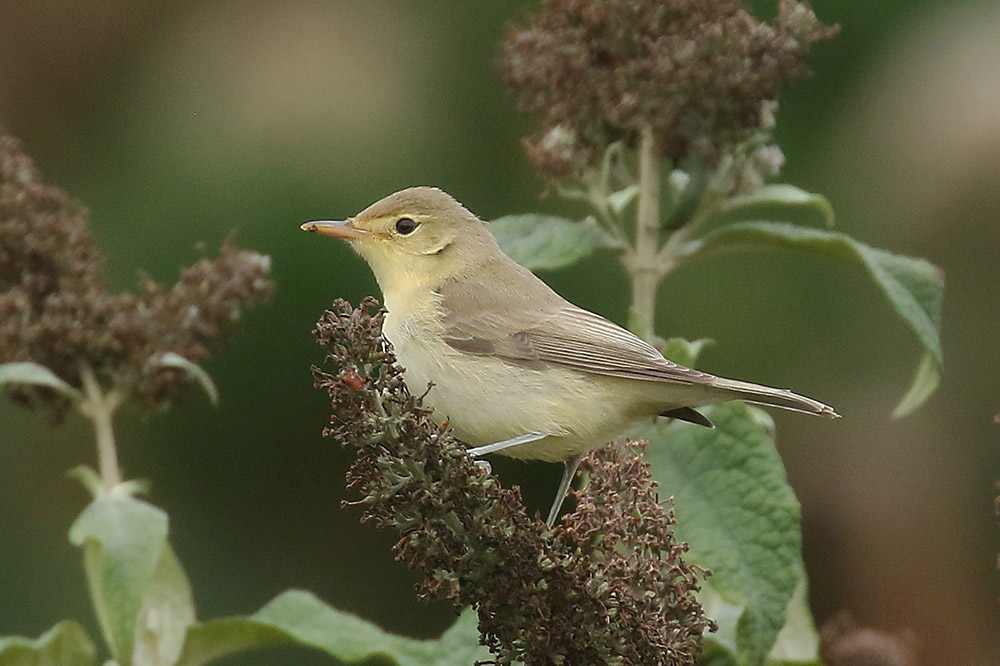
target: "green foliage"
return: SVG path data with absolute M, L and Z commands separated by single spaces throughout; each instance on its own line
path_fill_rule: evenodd
M 361 663 L 377 658 L 385 663 L 403 666 L 464 666 L 489 658 L 489 651 L 480 645 L 475 612 L 466 613 L 437 640 L 419 640 L 393 635 L 351 614 L 334 609 L 307 592 L 292 590 L 280 595 L 253 615 L 224 618 L 197 624 L 190 584 L 167 539 L 168 519 L 163 511 L 121 492 L 99 495 L 76 520 L 70 531 L 71 541 L 84 549 L 85 567 L 96 613 L 115 663 L 122 665 L 199 666 L 228 655 L 259 647 L 294 644 L 316 649 L 343 663 Z M 17 637 L 0 638 L 0 666 L 89 666 L 95 661 L 96 647 L 79 624 L 64 620 L 36 640 Z
M 167 516 L 162 510 L 128 496 L 110 495 L 99 496 L 81 514 L 70 529 L 70 541 L 83 548 L 85 568 L 96 612 L 106 640 L 115 659 L 124 666 L 131 664 L 137 635 L 154 629 L 137 626 L 146 591 L 151 585 L 165 551 L 168 526 Z
M 632 434 L 651 441 L 646 455 L 662 493 L 673 495 L 678 518 L 677 535 L 691 545 L 691 560 L 714 571 L 706 584 L 726 602 L 740 609 L 735 628 L 734 648 L 740 662 L 753 666 L 763 664 L 785 622 L 787 608 L 797 586 L 805 579 L 801 554 L 800 511 L 766 421 L 761 420 L 757 410 L 737 401 L 705 409 L 705 413 L 716 426 L 713 430 L 681 422 L 655 422 L 636 429 Z
M 723 227 L 692 243 L 688 253 L 702 255 L 715 252 L 740 250 L 758 247 L 796 250 L 843 262 L 856 264 L 865 268 L 901 317 L 917 336 L 926 353 L 913 386 L 895 411 L 897 415 L 905 415 L 920 405 L 936 389 L 943 367 L 940 334 L 944 280 L 942 270 L 925 260 L 902 256 L 868 246 L 843 233 L 801 227 L 785 223 L 763 222 L 746 222 Z
M 475 613 L 467 612 L 437 640 L 422 641 L 389 634 L 374 625 L 348 613 L 333 609 L 308 592 L 291 590 L 277 597 L 252 616 L 217 619 L 192 628 L 177 666 L 199 666 L 219 657 L 253 648 L 293 643 L 316 649 L 344 663 L 359 663 L 378 657 L 386 663 L 402 666 L 469 666 L 477 660 L 489 659 L 489 652 L 479 645 Z
M 819 639 L 808 604 L 806 580 L 802 578 L 787 608 L 787 619 L 765 661 L 765 666 L 823 666 L 819 658 Z M 699 666 L 736 666 L 747 663 L 736 648 L 735 635 L 741 609 L 727 604 L 708 588 L 705 595 L 709 602 L 720 626 L 719 630 L 706 638 L 706 648 L 698 661 Z
M 165 666 L 176 663 L 184 644 L 189 627 L 195 623 L 195 610 L 192 592 L 188 579 L 172 547 L 165 543 L 155 570 L 144 591 L 142 605 L 137 620 L 133 664 L 155 664 Z
M 799 583 L 788 606 L 786 623 L 780 632 L 769 656 L 769 660 L 776 660 L 782 663 L 811 663 L 818 662 L 819 644 L 819 637 L 808 602 L 808 585 L 804 576 Z
M 625 210 L 637 197 L 639 193 L 638 185 L 633 184 L 607 195 L 606 200 L 609 208 L 615 215 L 621 215 Z
M 941 378 L 941 370 L 933 354 L 929 352 L 925 352 L 917 368 L 913 382 L 907 392 L 894 409 L 893 416 L 899 418 L 909 414 L 921 406 L 938 388 Z
M 0 666 L 92 666 L 96 655 L 96 648 L 81 625 L 71 621 L 62 621 L 34 640 L 16 636 L 8 637 L 0 637 Z
M 219 400 L 218 390 L 210 375 L 201 366 L 174 352 L 167 352 L 155 357 L 154 364 L 161 367 L 169 367 L 181 370 L 198 383 L 204 391 L 213 405 L 217 405 Z
M 52 389 L 75 401 L 83 400 L 83 394 L 77 389 L 68 384 L 46 367 L 32 362 L 11 362 L 0 365 L 0 387 L 7 386 L 13 387 L 20 386 L 40 386 Z
M 552 270 L 568 266 L 590 255 L 593 251 L 607 242 L 605 232 L 592 221 L 574 222 L 565 218 L 533 214 L 504 216 L 489 224 L 489 230 L 496 238 L 505 253 L 520 264 L 534 270 Z
M 835 215 L 831 204 L 824 196 L 810 192 L 789 184 L 770 184 L 758 188 L 749 193 L 730 198 L 722 203 L 707 224 L 715 227 L 718 223 L 751 220 L 778 220 L 804 224 L 814 224 L 825 227 L 833 227 Z

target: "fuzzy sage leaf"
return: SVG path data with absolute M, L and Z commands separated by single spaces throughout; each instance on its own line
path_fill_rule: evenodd
M 926 351 L 923 356 L 917 368 L 914 379 L 908 391 L 894 409 L 893 416 L 897 418 L 908 415 L 925 402 L 934 392 L 940 384 L 941 374 L 933 353 Z
M 769 656 L 769 660 L 775 660 L 785 663 L 805 664 L 810 663 L 819 663 L 820 638 L 808 603 L 808 582 L 803 574 L 788 606 L 785 626 L 781 629 Z
M 296 644 L 316 649 L 344 663 L 366 663 L 377 658 L 383 663 L 401 666 L 467 666 L 479 660 L 489 660 L 490 652 L 480 645 L 475 612 L 467 612 L 437 640 L 419 640 L 393 635 L 358 617 L 332 608 L 308 592 L 291 590 L 281 594 L 253 615 L 218 619 L 195 626 L 190 630 L 182 655 L 175 666 L 200 666 L 218 658 L 251 649 L 286 644 Z
M 131 665 L 136 636 L 137 617 L 143 606 L 144 596 L 165 551 L 168 524 L 167 515 L 156 507 L 124 495 L 108 494 L 97 498 L 84 510 L 71 527 L 69 535 L 71 542 L 83 549 L 85 568 L 96 613 L 107 642 L 115 659 L 123 666 Z
M 76 402 L 82 401 L 83 396 L 81 392 L 67 383 L 46 367 L 32 362 L 12 362 L 10 363 L 0 364 L 0 386 L 9 385 L 13 386 L 20 385 L 42 386 L 53 389 Z
M 201 366 L 174 352 L 166 352 L 153 358 L 154 365 L 179 369 L 183 371 L 200 385 L 213 405 L 217 405 L 219 400 L 218 390 L 210 375 Z
M 94 662 L 96 654 L 96 647 L 80 624 L 72 621 L 61 621 L 36 639 L 30 639 L 18 636 L 0 637 L 0 666 L 91 666 Z
M 708 224 L 712 224 L 716 221 L 759 220 L 779 220 L 804 224 L 817 224 L 829 228 L 833 227 L 835 218 L 834 209 L 827 198 L 819 194 L 810 192 L 789 184 L 772 184 L 760 187 L 748 194 L 737 196 L 727 200 L 721 204 L 719 210 Z
M 535 214 L 503 216 L 488 225 L 488 229 L 496 238 L 503 251 L 516 262 L 532 270 L 553 270 L 571 265 L 587 257 L 596 249 L 607 244 L 606 233 L 593 222 L 575 222 L 565 218 Z
M 912 412 L 932 394 L 938 383 L 943 369 L 943 360 L 940 338 L 944 277 L 943 270 L 925 260 L 898 255 L 868 246 L 842 233 L 801 227 L 786 223 L 766 222 L 748 222 L 726 226 L 711 232 L 693 245 L 691 254 L 698 255 L 757 247 L 789 249 L 806 252 L 847 263 L 857 264 L 865 268 L 897 312 L 916 335 L 926 352 L 913 386 L 893 413 L 898 417 Z
M 136 624 L 133 664 L 149 664 L 170 665 L 176 662 L 182 650 L 188 629 L 195 621 L 195 611 L 190 583 L 177 557 L 169 543 L 165 543 L 153 574 L 143 592 L 142 605 Z

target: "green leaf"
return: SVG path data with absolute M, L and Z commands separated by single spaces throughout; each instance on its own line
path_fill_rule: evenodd
M 908 415 L 914 411 L 932 395 L 940 384 L 941 373 L 935 361 L 934 355 L 929 352 L 925 352 L 918 366 L 913 383 L 907 393 L 896 407 L 892 414 L 894 418 L 900 418 Z
M 782 628 L 767 660 L 782 663 L 810 663 L 819 661 L 819 636 L 808 603 L 808 584 L 804 572 L 788 605 L 786 623 Z
M 476 661 L 490 658 L 488 651 L 479 645 L 476 614 L 467 611 L 439 639 L 423 641 L 390 634 L 370 623 L 353 615 L 332 608 L 308 592 L 291 590 L 280 595 L 252 616 L 217 619 L 192 627 L 177 666 L 200 666 L 220 657 L 253 648 L 293 643 L 313 648 L 345 663 L 360 663 L 379 656 L 392 664 L 403 666 L 469 666 Z
M 913 385 L 896 410 L 897 416 L 911 412 L 929 397 L 938 384 L 943 367 L 940 333 L 944 283 L 943 270 L 925 260 L 897 255 L 865 245 L 842 233 L 800 227 L 786 223 L 756 222 L 730 225 L 711 232 L 695 244 L 693 253 L 698 255 L 756 247 L 782 248 L 803 251 L 865 268 L 901 317 L 917 336 L 929 359 L 922 363 Z
M 763 664 L 785 622 L 787 606 L 804 573 L 801 557 L 800 507 L 787 481 L 781 460 L 766 427 L 759 422 L 750 406 L 734 401 L 704 410 L 717 427 L 710 429 L 678 422 L 652 422 L 633 431 L 632 436 L 650 440 L 646 456 L 662 494 L 675 496 L 678 538 L 689 543 L 691 560 L 714 571 L 706 583 L 727 603 L 739 609 L 733 640 L 742 665 L 756 666 Z
M 835 215 L 831 204 L 824 196 L 806 191 L 788 184 L 774 184 L 761 187 L 748 194 L 735 197 L 726 201 L 708 224 L 719 222 L 732 222 L 742 220 L 779 220 L 804 224 L 817 224 L 828 228 L 834 225 Z
M 776 640 L 765 662 L 766 666 L 823 666 L 819 659 L 819 638 L 808 604 L 806 579 L 803 574 L 788 605 L 786 623 L 779 632 Z M 719 626 L 718 631 L 707 636 L 705 648 L 697 663 L 701 666 L 736 666 L 742 662 L 735 644 L 736 630 L 740 615 L 740 609 L 727 603 L 714 593 L 711 587 L 705 587 L 700 596 L 706 612 Z
M 95 499 L 104 493 L 105 491 L 101 477 L 94 469 L 86 465 L 79 465 L 66 472 L 67 476 L 80 482 L 91 495 Z
M 18 636 L 0 637 L 0 666 L 92 666 L 96 655 L 96 647 L 80 624 L 72 621 L 62 621 L 34 640 Z
M 71 542 L 83 548 L 85 569 L 95 610 L 111 652 L 122 666 L 130 665 L 135 641 L 137 621 L 146 591 L 159 567 L 165 549 L 168 526 L 167 515 L 159 509 L 129 496 L 109 494 L 97 498 L 84 510 L 71 527 L 69 535 Z
M 44 386 L 55 390 L 76 402 L 82 401 L 83 397 L 82 392 L 68 384 L 47 368 L 39 364 L 31 362 L 12 362 L 10 363 L 0 364 L 0 386 L 7 385 L 29 385 Z
M 571 265 L 588 256 L 597 248 L 602 246 L 607 242 L 604 231 L 593 221 L 575 222 L 565 218 L 533 214 L 507 216 L 497 219 L 488 225 L 489 231 L 495 236 L 503 251 L 518 263 L 532 270 L 552 270 Z
M 185 372 L 199 383 L 207 395 L 210 401 L 213 405 L 217 405 L 219 401 L 219 395 L 217 387 L 209 374 L 199 365 L 174 352 L 166 352 L 155 357 L 154 364 L 159 366 L 179 369 Z
M 703 607 L 705 614 L 716 622 L 717 627 L 716 631 L 706 635 L 705 648 L 698 660 L 699 664 L 711 663 L 716 664 L 737 664 L 736 634 L 737 626 L 743 611 L 743 607 L 728 603 L 724 598 L 709 585 L 704 585 L 698 594 L 698 598 Z
M 607 202 L 609 207 L 616 215 L 620 215 L 637 197 L 639 193 L 639 187 L 635 183 L 624 188 L 612 193 L 607 196 Z
M 176 662 L 182 650 L 189 627 L 195 623 L 195 611 L 190 584 L 176 555 L 169 544 L 165 544 L 156 568 L 144 592 L 136 629 L 136 641 L 133 653 L 133 663 L 169 666 Z

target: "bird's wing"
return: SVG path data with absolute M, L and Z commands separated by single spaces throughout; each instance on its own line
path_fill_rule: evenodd
M 496 357 L 511 362 L 540 368 L 550 364 L 589 373 L 655 381 L 678 382 L 686 384 L 710 383 L 715 377 L 668 361 L 657 350 L 628 331 L 599 315 L 572 305 L 547 288 L 542 293 L 535 284 L 506 285 L 504 299 L 491 297 L 494 288 L 480 283 L 473 288 L 460 283 L 451 283 L 439 289 L 445 343 L 455 349 L 471 354 Z M 509 303 L 512 292 L 515 303 Z
M 736 399 L 835 418 L 836 412 L 825 404 L 789 391 L 715 376 L 685 367 L 665 359 L 656 349 L 621 327 L 598 315 L 575 306 L 561 298 L 528 270 L 503 257 L 507 266 L 481 266 L 479 278 L 446 282 L 437 289 L 444 340 L 452 348 L 469 354 L 490 356 L 531 367 L 561 366 L 583 372 L 634 379 L 690 385 L 708 385 L 730 399 Z M 666 414 L 681 418 L 693 415 Z

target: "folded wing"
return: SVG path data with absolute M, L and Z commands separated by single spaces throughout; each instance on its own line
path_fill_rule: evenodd
M 471 354 L 491 356 L 510 362 L 538 368 L 554 365 L 588 373 L 656 382 L 711 386 L 730 399 L 739 399 L 807 413 L 836 416 L 833 408 L 789 391 L 719 377 L 680 365 L 666 359 L 655 348 L 623 328 L 599 315 L 575 306 L 563 299 L 524 268 L 513 278 L 515 283 L 506 285 L 459 282 L 446 283 L 438 291 L 445 342 L 453 348 Z

